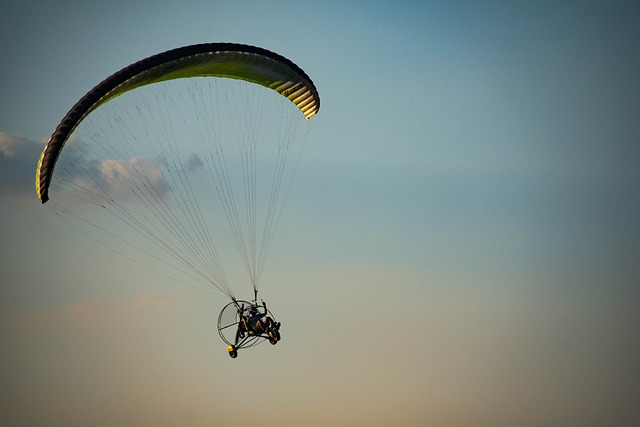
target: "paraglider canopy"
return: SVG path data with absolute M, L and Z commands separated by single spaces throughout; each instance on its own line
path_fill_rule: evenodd
M 308 120 L 318 112 L 320 104 L 318 92 L 310 78 L 295 64 L 282 56 L 268 50 L 248 45 L 229 43 L 210 43 L 187 46 L 167 51 L 144 59 L 124 68 L 102 81 L 77 102 L 60 123 L 46 145 L 39 160 L 36 176 L 36 190 L 39 198 L 43 204 L 49 200 L 48 191 L 56 161 L 65 143 L 73 131 L 84 118 L 98 107 L 121 94 L 146 85 L 176 79 L 192 77 L 223 77 L 244 80 L 270 88 L 286 97 L 299 108 Z

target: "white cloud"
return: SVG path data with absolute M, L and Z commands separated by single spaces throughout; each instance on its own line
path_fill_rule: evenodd
M 64 163 L 58 167 L 65 171 L 64 179 L 57 181 L 57 185 L 78 196 L 82 193 L 90 195 L 89 199 L 99 198 L 108 194 L 107 199 L 125 200 L 138 198 L 143 192 L 154 198 L 158 196 L 162 197 L 168 190 L 168 186 L 163 175 L 162 170 L 153 160 L 147 158 L 133 157 L 128 160 L 124 159 L 90 160 L 77 151 L 69 150 L 65 159 L 60 160 Z M 63 194 L 57 194 L 58 198 Z
M 35 202 L 37 199 L 34 185 L 35 179 L 35 172 L 37 165 L 38 159 L 43 147 L 41 143 L 21 137 L 0 132 L 0 198 L 26 199 L 31 197 Z
M 163 194 L 167 189 L 161 170 L 152 160 L 138 157 L 133 157 L 127 161 L 117 160 L 105 160 L 100 163 L 98 167 L 101 177 L 108 185 L 111 190 L 116 193 L 129 192 L 131 187 L 131 183 L 139 184 L 146 187 L 150 186 L 154 188 L 159 194 Z
M 131 194 L 131 182 L 139 182 L 148 188 L 153 187 L 157 194 L 164 195 L 168 188 L 158 164 L 147 158 L 133 157 L 128 160 L 107 160 L 97 163 L 92 163 L 80 157 L 78 153 L 71 153 L 71 163 L 84 163 L 85 168 L 77 170 L 78 175 L 72 178 L 76 184 L 86 187 L 95 185 L 90 183 L 95 181 L 107 184 L 112 194 Z M 35 174 L 39 157 L 44 147 L 43 143 L 0 131 L 0 199 L 10 199 L 14 201 L 38 201 L 35 192 Z M 197 161 L 191 158 L 190 163 L 191 167 L 197 167 Z M 93 178 L 86 176 L 88 169 Z
M 0 150 L 5 156 L 10 157 L 14 157 L 19 149 L 27 143 L 29 142 L 23 138 L 7 134 L 3 132 L 0 132 Z

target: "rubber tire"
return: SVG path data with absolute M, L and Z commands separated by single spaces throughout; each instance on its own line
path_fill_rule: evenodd
M 230 349 L 227 350 L 230 357 L 234 359 L 236 358 L 238 354 L 237 349 L 235 346 L 230 346 Z

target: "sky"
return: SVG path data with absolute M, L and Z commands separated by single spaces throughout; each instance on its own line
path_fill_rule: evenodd
M 636 171 L 640 155 L 640 55 L 638 51 L 640 8 L 635 2 L 426 1 L 422 2 L 70 1 L 4 1 L 0 8 L 0 324 L 0 423 L 9 426 L 273 426 L 640 426 L 640 311 L 640 174 Z M 227 300 L 155 276 L 76 233 L 37 200 L 33 186 L 35 166 L 44 143 L 72 105 L 103 78 L 140 59 L 181 45 L 225 41 L 259 45 L 288 57 L 310 74 L 322 100 L 268 262 L 261 293 L 282 324 L 282 340 L 277 346 L 261 345 L 230 360 L 216 332 L 217 315 Z

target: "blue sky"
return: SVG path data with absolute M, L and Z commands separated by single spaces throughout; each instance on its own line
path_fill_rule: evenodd
M 410 426 L 635 426 L 640 422 L 639 267 L 640 112 L 639 7 L 632 2 L 53 2 L 15 1 L 0 6 L 0 171 L 0 263 L 1 279 L 0 421 L 10 426 L 144 426 L 204 425 Z M 291 58 L 313 78 L 322 100 L 272 252 L 261 292 L 283 324 L 283 341 L 276 346 L 260 346 L 231 361 L 217 335 L 214 322 L 226 300 L 158 279 L 75 233 L 38 202 L 32 183 L 41 146 L 70 107 L 100 80 L 136 60 L 181 45 L 228 40 L 261 46 Z

